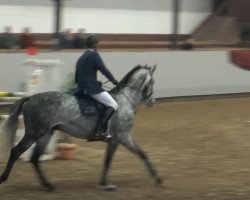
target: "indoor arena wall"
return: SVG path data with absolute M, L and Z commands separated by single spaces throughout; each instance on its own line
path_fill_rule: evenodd
M 62 11 L 62 30 L 66 28 L 71 28 L 74 33 L 80 28 L 85 28 L 88 33 L 121 33 L 166 34 L 172 34 L 173 10 L 172 0 L 159 0 L 155 1 L 149 0 L 115 0 L 96 0 L 92 1 L 84 0 L 73 0 L 64 2 L 64 7 Z M 49 0 L 38 1 L 30 0 L 14 1 L 4 0 L 0 0 L 0 6 L 1 20 L 1 25 L 4 26 L 12 25 L 15 32 L 21 32 L 23 27 L 32 27 L 34 33 L 50 33 L 54 31 L 53 27 L 54 25 L 53 19 L 54 15 L 53 1 Z M 180 12 L 179 34 L 190 34 L 211 12 L 211 1 L 205 0 L 189 0 L 187 1 L 181 1 Z
M 131 69 L 138 64 L 145 65 L 145 64 L 152 65 L 157 64 L 158 67 L 155 73 L 155 81 L 156 79 L 155 91 L 156 97 L 169 97 L 184 96 L 203 95 L 218 94 L 239 93 L 250 92 L 250 80 L 249 78 L 250 72 L 237 67 L 230 62 L 230 54 L 226 51 L 176 51 L 172 52 L 101 52 L 104 61 L 107 66 L 119 80 Z M 30 58 L 26 55 L 17 53 L 15 54 L 0 54 L 0 64 L 1 68 L 0 79 L 0 90 L 15 91 L 19 91 L 25 79 L 25 68 L 22 64 L 23 60 Z M 61 66 L 58 85 L 60 85 L 65 81 L 68 74 L 74 72 L 75 62 L 81 53 L 57 52 L 59 53 L 43 53 L 31 58 L 48 59 L 60 59 L 63 63 Z M 102 81 L 107 81 L 101 74 L 99 77 Z

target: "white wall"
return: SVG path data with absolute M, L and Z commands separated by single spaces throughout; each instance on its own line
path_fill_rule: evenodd
M 101 52 L 104 61 L 108 67 L 119 80 L 131 69 L 138 64 L 158 65 L 155 75 L 156 82 L 155 91 L 157 97 L 165 97 L 182 96 L 199 95 L 220 94 L 233 93 L 250 92 L 250 72 L 239 68 L 230 63 L 229 57 L 229 53 L 225 51 L 175 51 L 171 52 Z M 17 91 L 20 83 L 24 81 L 24 66 L 21 65 L 22 61 L 28 58 L 25 54 L 0 54 L 0 90 Z M 81 53 L 66 53 L 61 52 L 57 53 L 44 53 L 37 56 L 38 58 L 49 59 L 61 59 L 64 63 L 61 67 L 61 81 L 63 82 L 68 73 L 73 72 L 75 67 L 75 62 Z M 104 81 L 104 77 L 100 75 L 100 79 Z
M 67 28 L 72 28 L 74 32 L 79 28 L 86 28 L 87 32 L 106 33 L 149 33 L 168 34 L 172 33 L 172 0 L 90 0 L 72 0 L 64 2 L 62 29 Z M 53 1 L 49 0 L 23 0 L 19 1 L 15 0 L 0 0 L 0 4 L 1 26 L 12 25 L 15 32 L 20 32 L 22 27 L 27 26 L 33 27 L 33 32 L 39 32 L 44 33 L 53 31 Z M 211 8 L 211 0 L 182 0 L 181 10 L 180 25 L 179 29 L 181 34 L 188 34 L 202 21 L 209 15 Z
M 123 10 L 115 9 L 117 10 L 105 9 L 89 9 L 71 8 L 66 9 L 70 12 L 65 11 L 63 28 L 67 28 L 69 27 L 75 30 L 79 28 L 86 28 L 87 32 L 94 33 L 98 32 L 99 33 L 146 33 L 151 34 L 157 33 L 162 34 L 171 33 L 171 26 L 168 25 L 172 23 L 172 17 L 170 12 L 157 11 L 129 10 Z
M 43 33 L 48 33 L 53 32 L 53 11 L 52 7 L 47 7 L 25 6 L 19 6 L 1 5 L 0 3 L 1 28 L 0 26 L 1 33 L 2 31 L 2 27 L 11 25 L 13 28 L 13 32 L 22 32 L 23 27 L 32 27 L 32 31 L 34 32 Z

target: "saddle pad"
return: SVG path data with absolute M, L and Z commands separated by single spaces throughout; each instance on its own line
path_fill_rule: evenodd
M 82 114 L 84 115 L 93 116 L 99 115 L 99 110 L 97 104 L 97 102 L 93 99 L 90 97 L 86 95 L 83 96 L 85 97 L 79 97 L 75 96 L 76 100 L 77 98 L 78 104 Z

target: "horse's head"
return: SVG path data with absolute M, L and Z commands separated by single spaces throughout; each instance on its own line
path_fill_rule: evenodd
M 133 95 L 138 97 L 138 94 L 140 99 L 140 100 L 144 102 L 146 106 L 151 106 L 154 104 L 155 100 L 153 94 L 154 96 L 154 89 L 153 87 L 154 83 L 153 74 L 156 68 L 156 65 L 152 67 L 138 65 L 125 75 L 118 85 L 110 91 L 111 93 L 116 94 L 122 93 L 128 101 L 128 102 L 133 103 Z M 127 89 L 126 91 L 130 91 L 131 93 L 130 94 L 123 91 Z M 135 103 L 137 98 L 136 99 L 135 97 Z
M 155 66 L 151 67 L 146 66 L 144 67 L 147 71 L 148 72 L 145 79 L 142 90 L 142 97 L 141 95 L 142 100 L 145 104 L 147 106 L 153 106 L 154 102 L 155 104 L 154 91 L 154 87 L 153 87 L 155 82 L 153 76 L 153 74 L 156 68 L 156 64 Z

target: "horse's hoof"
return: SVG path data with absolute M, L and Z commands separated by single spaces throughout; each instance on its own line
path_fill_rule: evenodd
M 103 188 L 107 191 L 115 191 L 116 188 L 118 188 L 114 185 L 104 185 Z
M 105 178 L 102 178 L 99 182 L 100 187 L 101 186 L 103 186 L 107 185 L 107 180 L 106 182 Z
M 55 187 L 54 186 L 50 184 L 46 184 L 45 187 L 45 191 L 50 192 L 51 192 L 55 191 Z
M 162 185 L 163 183 L 163 178 L 161 177 L 157 177 L 156 180 L 156 187 L 158 187 Z
M 0 178 L 0 184 L 1 184 L 7 180 L 7 178 L 3 175 L 1 175 Z

